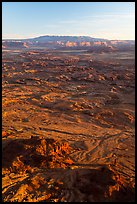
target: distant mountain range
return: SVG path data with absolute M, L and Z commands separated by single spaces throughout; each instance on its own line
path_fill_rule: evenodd
M 100 41 L 104 41 L 104 39 L 98 38 L 93 38 L 89 36 L 51 36 L 45 35 L 47 36 L 42 36 L 31 39 L 30 39 L 31 41 L 46 42 L 52 41 L 53 42 L 59 41 L 64 42 L 70 41 L 73 42 L 81 42 L 85 41 L 92 42 Z
M 93 38 L 89 36 L 52 36 L 46 35 L 44 36 L 37 37 L 35 38 L 23 39 L 19 40 L 15 39 L 10 39 L 2 40 L 2 48 L 5 49 L 10 49 L 23 48 L 27 49 L 32 48 L 37 48 L 56 49 L 69 49 L 67 48 L 76 49 L 87 49 L 88 51 L 95 52 L 107 52 L 121 50 L 134 49 L 135 45 L 135 41 L 133 40 L 110 40 L 99 38 Z
M 91 42 L 102 41 L 106 41 L 106 39 L 98 38 L 93 38 L 89 36 L 58 36 L 44 35 L 46 36 L 41 36 L 33 38 L 25 39 L 19 39 L 21 40 L 13 39 L 7 39 L 3 41 L 20 41 L 24 42 L 29 41 L 34 42 L 38 41 L 39 42 L 47 42 L 51 41 L 53 42 L 60 41 L 65 42 L 69 41 L 78 42 L 88 41 Z

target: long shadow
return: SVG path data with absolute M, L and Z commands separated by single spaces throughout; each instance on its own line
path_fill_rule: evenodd
M 62 201 L 62 197 L 66 202 L 134 202 L 135 198 L 135 194 L 134 189 L 129 186 L 119 186 L 119 190 L 114 190 L 110 195 L 109 191 L 109 187 L 113 188 L 117 185 L 117 181 L 113 179 L 114 173 L 110 170 L 109 170 L 107 166 L 98 166 L 98 169 L 77 168 L 79 169 L 66 169 L 60 168 L 56 169 L 51 169 L 51 172 L 45 170 L 43 175 L 39 173 L 39 178 L 37 181 L 38 183 L 40 178 L 45 178 L 45 184 L 44 182 L 39 186 L 34 188 L 31 182 L 31 179 L 36 176 L 30 173 L 29 177 L 20 182 L 18 182 L 13 186 L 9 186 L 3 195 L 3 200 L 10 196 L 10 200 L 14 196 L 13 192 L 18 193 L 19 188 L 23 185 L 28 184 L 26 185 L 31 186 L 32 190 L 31 194 L 36 196 L 36 192 L 41 190 L 41 196 L 39 193 L 38 197 L 41 197 L 43 192 L 45 191 L 49 194 L 51 194 L 51 198 L 40 200 L 47 202 L 53 202 L 54 199 L 58 199 L 58 203 Z M 52 185 L 52 188 L 48 188 L 47 182 L 49 178 L 54 181 Z M 60 185 L 56 182 L 58 178 L 62 181 L 63 185 Z M 28 197 L 30 196 L 30 192 L 28 190 Z M 58 188 L 58 190 L 55 189 Z
M 51 193 L 51 197 L 47 200 L 42 201 L 51 201 L 54 199 L 58 198 L 61 203 L 62 195 L 67 202 L 129 202 L 133 201 L 134 203 L 135 195 L 134 188 L 129 185 L 124 185 L 117 180 L 114 173 L 108 166 L 95 164 L 91 165 L 78 165 L 76 169 L 73 169 L 73 164 L 69 163 L 65 166 L 57 167 L 56 163 L 57 164 L 60 162 L 65 164 L 65 158 L 62 153 L 60 157 L 54 157 L 58 160 L 53 159 L 50 154 L 50 149 L 55 147 L 54 139 L 41 139 L 37 137 L 33 137 L 30 139 L 20 139 L 12 141 L 8 145 L 4 147 L 3 151 L 2 160 L 2 167 L 11 169 L 13 161 L 15 161 L 19 168 L 17 170 L 13 168 L 14 173 L 20 173 L 17 171 L 22 171 L 22 168 L 29 166 L 33 169 L 37 168 L 38 173 L 41 169 L 44 173 L 45 185 L 45 189 L 43 186 L 42 188 L 49 193 Z M 11 186 L 6 190 L 2 197 L 8 197 L 11 191 L 17 192 L 21 185 L 26 182 L 29 186 L 29 180 L 37 174 L 37 172 L 25 172 L 25 174 L 28 173 L 28 178 L 22 182 L 18 183 L 17 181 L 17 185 Z M 46 180 L 50 178 L 48 177 L 55 179 L 53 180 L 62 179 L 63 185 L 58 187 L 59 190 L 55 190 L 54 185 L 52 189 L 47 189 L 47 184 Z M 21 160 L 24 166 L 20 166 L 20 162 L 18 163 L 17 157 L 21 157 Z M 37 148 L 41 147 L 40 151 L 36 151 L 36 147 Z M 43 155 L 43 146 L 45 149 L 45 155 Z M 50 162 L 54 164 L 51 169 Z M 43 162 L 47 165 L 44 166 L 40 165 L 44 163 Z M 112 189 L 112 193 L 110 193 L 110 188 Z M 38 178 L 43 175 L 39 174 Z M 40 185 L 37 189 L 40 190 Z M 114 187 L 118 186 L 118 188 Z M 36 189 L 33 190 L 36 191 Z
M 2 167 L 5 168 L 11 167 L 13 162 L 14 161 L 19 157 L 20 157 L 21 155 L 22 159 L 21 161 L 25 164 L 23 165 L 32 165 L 33 167 L 35 166 L 39 166 L 39 165 L 44 157 L 45 156 L 40 155 L 36 153 L 36 146 L 40 145 L 41 144 L 40 140 L 41 141 L 38 137 L 33 137 L 35 138 L 27 139 L 21 139 L 13 140 L 4 147 L 2 153 Z M 26 150 L 26 146 L 27 144 L 28 148 Z

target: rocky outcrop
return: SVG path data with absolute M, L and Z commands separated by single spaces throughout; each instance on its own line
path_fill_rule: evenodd
M 86 36 L 42 36 L 40 37 L 18 41 L 16 40 L 3 40 L 2 44 L 3 48 L 2 46 L 3 49 L 8 48 L 24 48 L 33 47 L 37 48 L 41 47 L 50 49 L 59 48 L 67 48 L 82 49 L 86 49 L 90 51 L 91 52 L 111 52 L 117 50 L 122 50 L 122 51 L 130 49 L 134 49 L 135 41 L 131 40 L 132 41 L 124 40 L 109 40 L 97 38 L 94 38 Z
M 17 48 L 15 49 L 22 48 L 29 48 L 29 44 L 27 42 L 23 42 L 11 41 L 6 41 L 2 42 L 2 48 L 7 48 L 5 49 L 10 48 Z

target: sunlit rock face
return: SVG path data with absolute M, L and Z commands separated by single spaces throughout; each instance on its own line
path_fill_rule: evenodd
M 125 41 L 127 40 L 109 40 L 98 38 L 94 38 L 86 36 L 40 36 L 40 37 L 22 40 L 19 41 L 15 40 L 3 40 L 2 43 L 2 48 L 5 49 L 13 49 L 18 48 L 22 49 L 39 48 L 43 48 L 41 47 L 48 49 L 67 48 L 82 49 L 86 49 L 91 52 L 99 52 L 97 53 L 106 52 L 114 52 L 119 50 L 121 51 L 130 50 L 134 50 L 135 45 L 135 41 L 133 40 Z
M 3 153 L 3 172 L 5 176 L 3 182 L 4 187 L 3 194 L 3 201 L 13 202 L 18 201 L 18 202 L 29 201 L 27 202 L 36 201 L 55 201 L 62 202 L 60 201 L 76 202 L 81 201 L 79 202 L 115 201 L 119 200 L 126 201 L 134 201 L 134 183 L 130 181 L 127 183 L 111 166 L 97 165 L 96 168 L 81 168 L 76 165 L 73 161 L 71 157 L 71 151 L 76 151 L 76 145 L 74 149 L 66 142 L 61 141 L 47 138 L 45 139 L 43 138 L 33 137 L 29 139 L 20 139 L 12 141 L 4 148 Z M 9 155 L 12 150 L 12 156 Z M 121 197 L 126 193 L 123 199 Z M 10 177 L 6 177 L 7 173 Z M 10 190 L 10 196 L 8 193 Z M 12 190 L 9 189 L 12 187 Z
M 66 49 L 49 50 L 48 49 L 24 48 L 7 49 L 3 50 L 2 69 L 2 198 L 4 202 L 41 202 L 114 202 L 134 201 L 135 167 L 135 71 L 134 50 L 107 52 L 87 52 L 85 48 L 81 50 L 70 47 Z M 83 38 L 81 42 L 87 42 Z M 95 46 L 107 46 L 103 44 Z M 72 39 L 68 42 L 73 42 Z

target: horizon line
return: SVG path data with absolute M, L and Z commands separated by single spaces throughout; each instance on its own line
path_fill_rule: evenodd
M 135 39 L 117 39 L 119 38 L 115 39 L 109 39 L 101 37 L 95 37 L 88 35 L 57 35 L 51 34 L 47 34 L 45 35 L 40 35 L 35 37 L 31 37 L 19 38 L 14 38 L 16 37 L 10 38 L 3 38 L 2 36 L 2 40 L 26 40 L 36 38 L 47 36 L 54 37 L 87 37 L 99 39 L 110 40 L 126 40 L 124 41 L 129 40 L 134 40 L 135 42 Z

